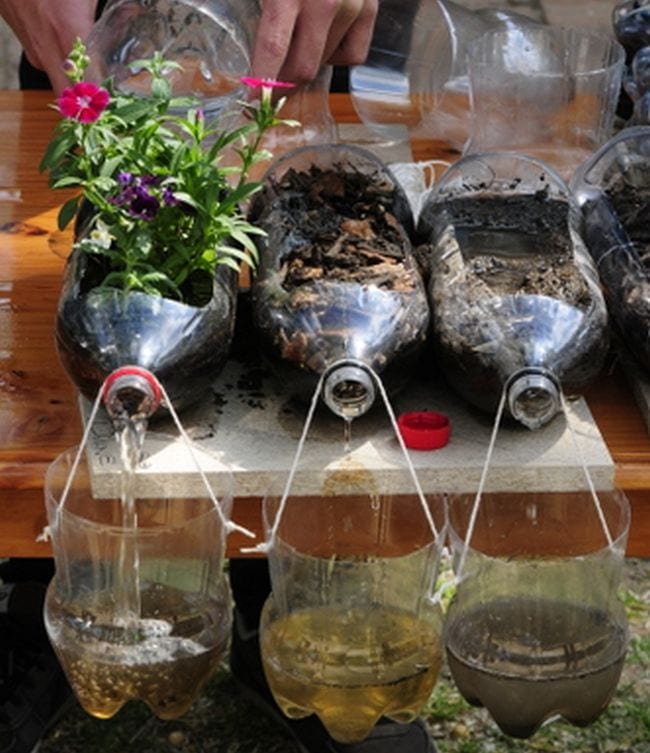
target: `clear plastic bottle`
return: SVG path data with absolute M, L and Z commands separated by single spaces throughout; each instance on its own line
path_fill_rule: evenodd
M 615 691 L 627 652 L 628 632 L 625 610 L 618 596 L 630 520 L 629 502 L 619 490 L 601 492 L 597 512 L 591 492 L 487 494 L 475 514 L 475 495 L 455 495 L 448 497 L 449 539 L 458 586 L 447 610 L 445 636 L 448 665 L 457 689 L 470 704 L 485 708 L 504 733 L 516 738 L 529 738 L 543 723 L 560 717 L 580 727 L 592 723 L 605 710 Z
M 465 157 L 447 171 L 425 204 L 420 217 L 419 231 L 432 245 L 429 291 L 435 344 L 441 367 L 451 385 L 471 404 L 494 413 L 505 388 L 508 414 L 533 430 L 545 424 L 561 409 L 561 390 L 572 392 L 581 389 L 598 374 L 608 347 L 608 315 L 595 268 L 580 235 L 580 211 L 564 181 L 547 164 L 519 154 L 493 153 Z
M 172 485 L 155 483 L 140 461 L 130 468 L 122 452 L 109 480 L 97 472 L 97 457 L 75 446 L 61 454 L 49 467 L 45 479 L 45 499 L 56 570 L 47 592 L 44 608 L 45 627 L 55 652 L 82 708 L 90 715 L 104 719 L 112 717 L 130 700 L 143 700 L 160 719 L 176 718 L 187 711 L 227 653 L 232 617 L 232 603 L 223 568 L 227 524 L 232 508 L 232 476 L 226 466 L 214 465 L 210 488 L 218 498 L 217 504 L 205 493 L 180 493 Z M 170 446 L 174 439 L 160 434 L 161 442 Z
M 83 251 L 72 251 L 66 266 L 62 291 L 59 299 L 55 329 L 57 351 L 66 372 L 73 383 L 88 400 L 93 400 L 105 379 L 113 372 L 123 366 L 136 366 L 149 371 L 164 385 L 170 400 L 176 409 L 180 410 L 204 397 L 216 376 L 226 363 L 234 334 L 237 285 L 237 275 L 231 270 L 220 264 L 214 278 L 210 298 L 198 306 L 133 291 L 129 292 L 94 287 L 94 259 Z
M 260 268 L 252 284 L 253 321 L 263 349 L 284 385 L 299 399 L 310 400 L 321 375 L 325 374 L 322 394 L 327 405 L 338 415 L 349 418 L 365 413 L 373 405 L 375 385 L 369 368 L 382 377 L 389 392 L 405 384 L 425 342 L 430 317 L 424 285 L 414 258 L 407 230 L 413 222 L 407 199 L 385 166 L 372 153 L 351 146 L 323 145 L 290 151 L 272 167 L 251 211 L 255 221 L 268 235 L 260 241 Z
M 571 184 L 583 212 L 585 241 L 596 263 L 604 286 L 611 315 L 624 341 L 640 366 L 650 375 L 650 234 L 648 230 L 648 210 L 650 206 L 650 125 L 625 128 L 598 151 L 579 170 Z
M 369 53 L 364 63 L 352 67 L 350 74 L 350 92 L 354 106 L 363 122 L 385 138 L 404 139 L 409 137 L 442 139 L 455 149 L 461 149 L 469 133 L 469 107 L 466 54 L 468 44 L 489 30 L 510 29 L 517 33 L 519 45 L 527 30 L 540 26 L 529 17 L 508 10 L 489 8 L 470 10 L 451 0 L 383 0 L 374 30 Z
M 165 59 L 177 62 L 182 67 L 170 75 L 174 95 L 201 98 L 207 118 L 231 110 L 239 112 L 237 101 L 243 98 L 246 90 L 239 78 L 250 72 L 251 53 L 260 12 L 259 0 L 157 0 L 153 3 L 146 0 L 109 0 L 103 13 L 92 29 L 87 44 L 91 62 L 89 73 L 99 81 L 112 76 L 119 89 L 136 93 L 149 91 L 149 82 L 142 73 L 134 74 L 131 65 L 136 61 L 151 57 L 156 51 L 163 52 Z

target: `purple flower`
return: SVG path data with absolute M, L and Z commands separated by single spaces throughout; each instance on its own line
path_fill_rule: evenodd
M 143 186 L 136 191 L 136 196 L 131 202 L 128 211 L 131 216 L 149 221 L 155 217 L 160 207 L 160 203 L 158 199 L 147 191 Z
M 162 198 L 165 205 L 170 207 L 175 206 L 179 203 L 176 197 L 172 188 L 167 185 L 163 190 Z
M 150 191 L 150 187 L 154 187 L 161 181 L 155 176 L 148 175 L 142 176 L 136 176 L 128 172 L 123 171 L 118 173 L 117 181 L 123 188 L 110 200 L 113 204 L 125 208 L 131 216 L 148 221 L 154 218 L 160 208 L 160 200 Z

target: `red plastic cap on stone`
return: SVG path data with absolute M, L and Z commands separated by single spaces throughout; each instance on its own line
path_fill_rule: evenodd
M 403 413 L 399 416 L 397 422 L 400 433 L 407 448 L 418 450 L 432 450 L 444 447 L 449 441 L 451 430 L 451 425 L 448 417 L 444 414 L 433 411 L 415 411 Z

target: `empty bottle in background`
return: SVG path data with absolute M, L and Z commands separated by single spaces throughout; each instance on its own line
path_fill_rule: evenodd
M 379 375 L 390 393 L 406 383 L 424 346 L 429 322 L 429 312 L 424 285 L 413 256 L 408 231 L 413 219 L 406 197 L 383 163 L 368 151 L 348 146 L 326 145 L 293 150 L 276 162 L 266 177 L 263 191 L 257 196 L 251 213 L 255 222 L 268 234 L 259 241 L 259 270 L 252 284 L 253 321 L 263 350 L 290 393 L 300 399 L 309 400 L 324 372 L 323 399 L 335 414 L 349 419 L 364 413 L 374 404 L 375 382 L 369 368 Z
M 466 54 L 468 43 L 490 30 L 512 30 L 517 36 L 517 46 L 526 37 L 529 30 L 540 26 L 532 18 L 508 10 L 489 8 L 470 10 L 451 0 L 382 0 L 368 55 L 365 62 L 350 69 L 350 91 L 353 103 L 363 123 L 386 138 L 400 140 L 410 138 L 439 139 L 448 143 L 451 148 L 461 150 L 469 134 L 470 114 Z
M 550 421 L 561 408 L 561 392 L 575 393 L 588 384 L 599 373 L 608 348 L 608 317 L 596 270 L 580 236 L 580 211 L 565 182 L 546 164 L 517 153 L 495 153 L 469 156 L 449 168 L 423 206 L 418 232 L 431 243 L 430 300 L 437 361 L 452 387 L 470 403 L 494 414 L 505 388 L 507 413 L 527 427 L 535 430 Z

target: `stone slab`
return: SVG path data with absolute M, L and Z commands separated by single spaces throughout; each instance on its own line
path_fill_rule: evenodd
M 283 488 L 304 427 L 307 409 L 276 389 L 273 378 L 265 369 L 231 360 L 215 382 L 211 397 L 180 416 L 186 433 L 193 441 L 205 474 L 221 474 L 225 465 L 232 472 L 236 497 L 258 497 Z M 485 490 L 518 491 L 560 491 L 586 488 L 582 456 L 597 489 L 611 489 L 614 483 L 614 464 L 584 399 L 570 401 L 568 421 L 561 414 L 541 430 L 533 432 L 517 425 L 500 427 Z M 383 493 L 410 493 L 416 488 L 381 397 L 371 412 L 352 422 L 351 442 L 347 451 L 344 444 L 344 422 L 322 407 L 315 414 L 292 485 L 292 494 L 319 495 L 336 480 L 336 494 L 359 492 L 359 478 L 371 479 L 373 487 Z M 415 380 L 392 402 L 395 415 L 408 410 L 439 410 L 449 415 L 453 429 L 448 446 L 431 452 L 413 451 L 408 453 L 424 493 L 477 491 L 492 430 L 492 419 L 475 411 L 434 378 Z M 139 476 L 137 495 L 164 496 L 203 494 L 203 482 L 170 417 L 165 417 L 148 430 L 145 444 L 146 468 Z M 112 496 L 117 488 L 118 453 L 109 419 L 101 411 L 90 433 L 90 452 L 97 496 Z M 87 416 L 89 405 L 83 400 L 83 413 Z

